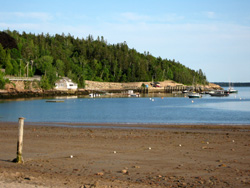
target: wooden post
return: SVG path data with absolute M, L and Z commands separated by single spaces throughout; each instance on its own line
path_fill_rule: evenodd
M 20 117 L 18 122 L 19 124 L 18 128 L 19 130 L 18 136 L 17 147 L 17 157 L 18 158 L 14 159 L 14 162 L 18 163 L 22 163 L 24 162 L 23 159 L 22 155 L 23 143 L 23 135 L 24 119 L 26 118 Z

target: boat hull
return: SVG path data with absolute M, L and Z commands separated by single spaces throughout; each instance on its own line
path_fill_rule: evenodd
M 224 90 L 220 91 L 215 91 L 214 93 L 210 93 L 211 96 L 216 97 L 222 97 L 229 96 L 229 92 L 227 91 L 222 91 Z
M 187 96 L 190 98 L 201 98 L 201 95 L 198 93 L 192 93 Z

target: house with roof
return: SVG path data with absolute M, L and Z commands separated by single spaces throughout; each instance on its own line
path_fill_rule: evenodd
M 78 85 L 76 83 L 72 82 L 72 80 L 66 77 L 63 77 L 63 78 L 57 81 L 56 81 L 55 85 L 55 89 L 60 90 L 76 90 L 78 89 Z

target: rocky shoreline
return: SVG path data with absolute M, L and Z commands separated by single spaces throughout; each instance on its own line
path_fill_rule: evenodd
M 48 90 L 44 90 L 36 86 L 34 89 L 32 86 L 34 82 L 22 82 L 18 81 L 6 85 L 5 90 L 0 90 L 0 99 L 28 98 L 39 97 L 44 97 L 67 96 L 76 96 L 87 95 L 91 93 L 119 93 L 123 94 L 128 92 L 128 90 L 133 90 L 134 92 L 145 93 L 164 93 L 181 92 L 189 87 L 182 84 L 177 83 L 173 81 L 169 80 L 160 83 L 160 87 L 153 87 L 149 84 L 152 82 L 139 82 L 123 83 L 107 82 L 87 81 L 86 79 L 85 84 L 86 84 L 85 89 L 69 90 L 54 90 L 56 89 Z M 209 85 L 203 86 L 197 86 L 196 89 L 198 91 L 203 91 L 207 90 L 220 89 L 220 86 L 210 83 Z M 143 85 L 147 85 L 147 88 L 141 86 Z
M 88 95 L 89 92 L 86 90 L 67 91 L 49 90 L 34 91 L 30 90 L 26 90 L 22 91 L 0 91 L 0 99 L 8 99 L 21 98 L 25 98 L 42 97 L 47 97 L 64 96 L 75 96 L 84 95 Z

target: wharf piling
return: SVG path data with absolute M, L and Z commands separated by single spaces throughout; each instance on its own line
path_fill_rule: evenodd
M 17 157 L 12 161 L 18 163 L 23 163 L 24 161 L 22 156 L 23 144 L 23 136 L 24 120 L 26 118 L 20 117 L 18 123 L 19 123 L 18 130 L 18 134 L 17 149 Z

